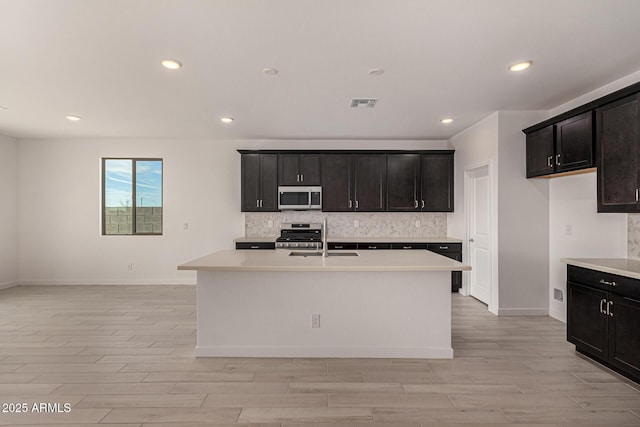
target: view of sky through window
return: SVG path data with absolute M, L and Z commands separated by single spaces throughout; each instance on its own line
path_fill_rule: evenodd
M 133 161 L 130 159 L 105 159 L 105 207 L 131 207 L 133 194 Z M 136 207 L 162 207 L 162 160 L 136 160 Z

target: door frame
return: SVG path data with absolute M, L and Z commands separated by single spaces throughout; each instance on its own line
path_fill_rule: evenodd
M 464 172 L 464 194 L 465 216 L 465 238 L 463 244 L 463 253 L 467 255 L 467 260 L 470 259 L 470 243 L 469 243 L 471 224 L 471 214 L 472 198 L 471 186 L 472 174 L 482 169 L 487 169 L 487 175 L 489 191 L 488 190 L 490 212 L 489 231 L 489 248 L 491 259 L 489 267 L 490 283 L 490 301 L 488 305 L 488 311 L 498 316 L 499 298 L 499 292 L 497 270 L 498 272 L 498 241 L 497 237 L 498 223 L 498 206 L 495 185 L 497 181 L 492 159 L 478 163 L 471 164 L 465 167 Z M 463 281 L 460 293 L 466 296 L 470 296 L 470 274 L 463 274 Z

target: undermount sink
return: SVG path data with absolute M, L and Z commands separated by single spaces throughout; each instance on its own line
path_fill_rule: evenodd
M 322 256 L 322 252 L 310 251 L 291 251 L 288 256 L 300 256 L 304 257 L 311 256 Z M 359 253 L 355 252 L 328 252 L 327 255 L 328 257 L 341 256 L 359 256 Z

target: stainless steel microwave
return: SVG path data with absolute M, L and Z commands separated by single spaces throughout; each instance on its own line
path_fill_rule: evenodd
M 322 207 L 322 186 L 278 186 L 278 210 L 320 210 Z

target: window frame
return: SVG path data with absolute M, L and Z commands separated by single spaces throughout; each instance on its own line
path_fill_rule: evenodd
M 101 236 L 162 236 L 164 231 L 164 159 L 152 157 L 101 157 L 101 164 L 102 168 L 101 175 L 101 213 Z M 132 211 L 132 229 L 130 234 L 110 234 L 106 232 L 106 176 L 106 160 L 130 160 L 132 163 L 132 201 L 131 205 Z M 161 227 L 162 231 L 158 233 L 154 232 L 137 232 L 137 228 L 136 211 L 137 207 L 136 198 L 136 165 L 138 161 L 159 161 L 161 174 L 161 194 L 162 204 Z

